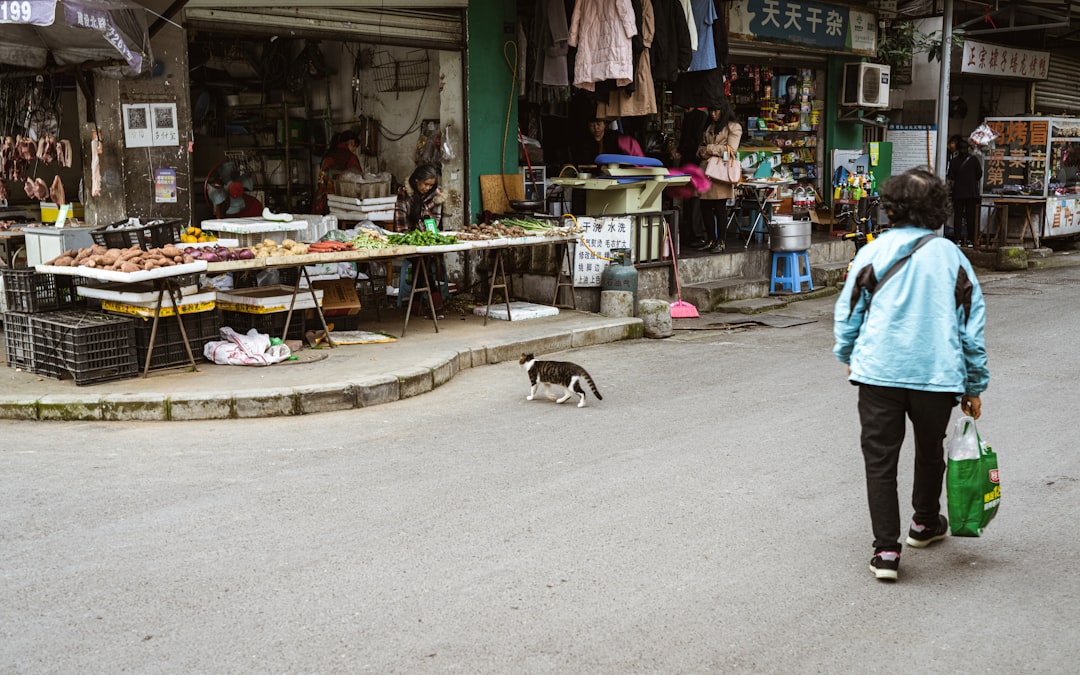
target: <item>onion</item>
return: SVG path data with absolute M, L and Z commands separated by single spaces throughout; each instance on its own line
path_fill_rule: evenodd
M 255 255 L 253 251 L 247 248 L 244 248 L 239 250 L 237 254 L 239 260 L 247 260 L 254 259 Z

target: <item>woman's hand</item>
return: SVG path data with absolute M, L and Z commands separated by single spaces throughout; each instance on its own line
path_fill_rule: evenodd
M 963 396 L 961 400 L 961 410 L 964 414 L 972 417 L 973 419 L 978 420 L 981 415 L 981 399 L 977 396 Z

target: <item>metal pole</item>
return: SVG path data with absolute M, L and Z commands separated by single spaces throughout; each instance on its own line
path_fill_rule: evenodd
M 953 0 L 944 0 L 940 76 L 938 99 L 937 146 L 935 171 L 943 180 L 946 176 L 949 98 L 951 65 L 953 21 Z

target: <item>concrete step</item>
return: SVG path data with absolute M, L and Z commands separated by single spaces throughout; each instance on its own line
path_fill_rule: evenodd
M 843 262 L 828 262 L 811 265 L 811 275 L 815 288 L 819 288 L 829 286 L 842 286 L 849 262 L 845 261 Z
M 683 300 L 694 304 L 700 311 L 710 311 L 722 304 L 734 301 L 765 297 L 769 295 L 769 277 L 760 277 L 737 276 L 696 283 L 682 287 Z

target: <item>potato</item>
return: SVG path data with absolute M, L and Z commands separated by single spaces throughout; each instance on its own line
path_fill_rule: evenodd
M 297 243 L 296 241 L 289 238 L 285 238 L 280 244 L 281 247 L 292 249 Z

